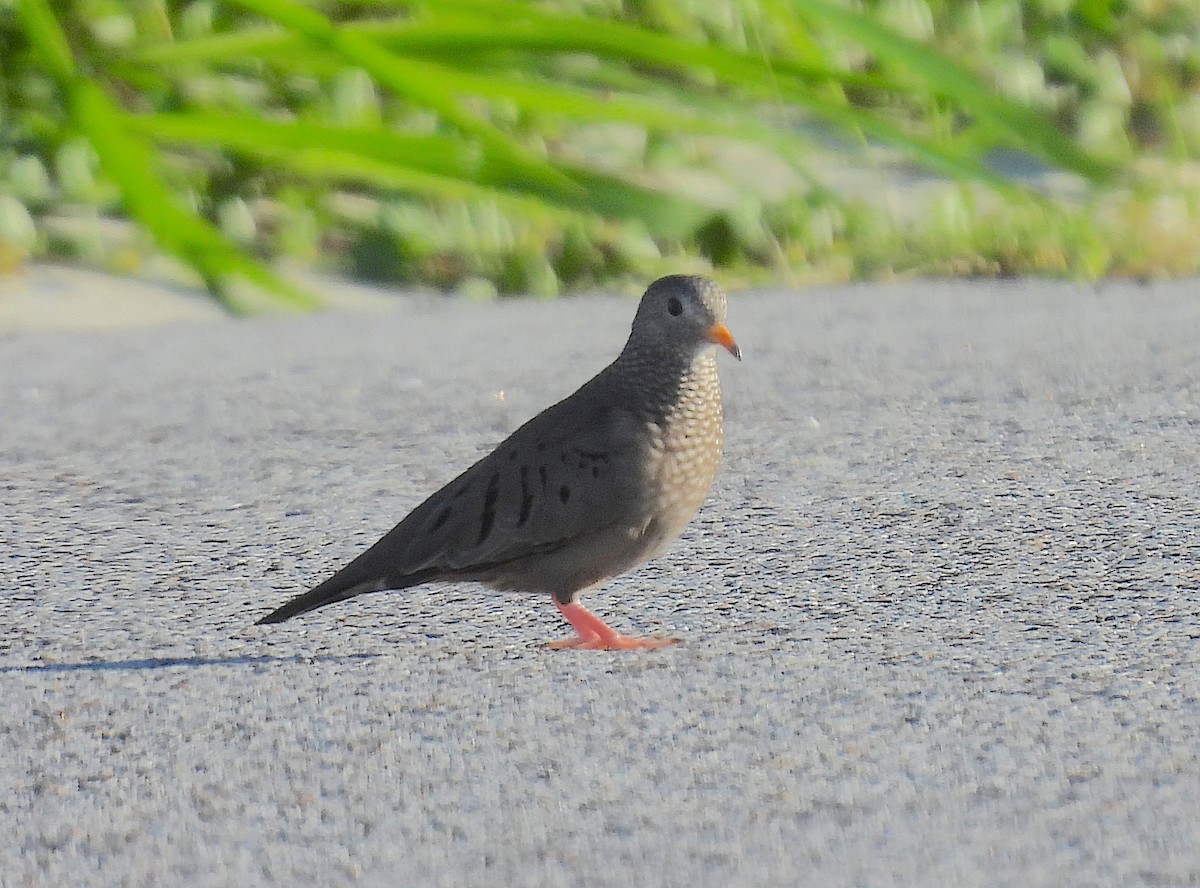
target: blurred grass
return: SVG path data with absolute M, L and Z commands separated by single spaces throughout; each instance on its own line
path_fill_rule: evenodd
M 825 280 L 919 274 L 1159 275 L 1195 273 L 1200 252 L 1195 161 L 1200 148 L 1200 8 L 1186 2 L 873 0 L 856 5 L 832 0 L 557 0 L 363 0 L 359 2 L 102 0 L 0 0 L 0 275 L 35 257 L 65 257 L 125 272 L 145 272 L 169 254 L 234 310 L 316 303 L 273 269 L 301 263 L 377 281 L 429 285 L 478 297 L 511 292 L 543 294 L 645 278 L 670 270 L 714 268 L 726 279 Z

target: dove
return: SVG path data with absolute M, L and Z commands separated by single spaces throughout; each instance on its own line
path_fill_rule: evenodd
M 328 579 L 257 621 L 269 625 L 367 592 L 396 591 L 427 583 L 476 582 L 499 590 L 548 595 L 577 635 L 548 647 L 611 650 L 655 648 L 676 643 L 677 639 L 628 637 L 616 632 L 578 601 L 581 593 L 659 554 L 676 539 L 701 506 L 716 475 L 722 450 L 723 418 L 715 345 L 741 359 L 741 351 L 725 323 L 726 295 L 717 284 L 701 276 L 671 275 L 653 282 L 641 297 L 626 344 L 616 359 L 574 393 L 530 419 L 488 454 L 426 499 L 377 542 Z

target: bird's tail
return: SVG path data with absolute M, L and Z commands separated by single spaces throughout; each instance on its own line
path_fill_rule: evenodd
M 403 589 L 434 579 L 436 572 L 429 570 L 391 577 L 376 560 L 380 557 L 374 546 L 328 579 L 307 592 L 292 599 L 276 610 L 257 621 L 256 625 L 279 623 L 306 612 L 369 592 Z
M 280 623 L 300 614 L 319 608 L 325 605 L 344 600 L 366 592 L 380 590 L 377 585 L 364 583 L 350 586 L 346 586 L 337 582 L 339 575 L 335 575 L 311 590 L 292 599 L 276 610 L 257 621 L 256 625 Z

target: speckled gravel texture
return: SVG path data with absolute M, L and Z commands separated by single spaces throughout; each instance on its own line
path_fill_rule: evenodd
M 721 359 L 727 405 L 725 465 L 705 509 L 670 553 L 585 599 L 620 631 L 682 636 L 681 646 L 647 653 L 549 652 L 541 644 L 568 632 L 548 601 L 460 586 L 366 596 L 272 627 L 252 622 L 351 557 L 520 422 L 589 377 L 621 347 L 636 303 L 615 297 L 478 305 L 400 298 L 394 311 L 238 322 L 221 320 L 112 332 L 23 332 L 0 337 L 0 816 L 0 885 L 737 886 L 1179 886 L 1200 882 L 1200 282 L 1166 284 L 923 283 L 732 295 L 729 321 L 747 360 Z

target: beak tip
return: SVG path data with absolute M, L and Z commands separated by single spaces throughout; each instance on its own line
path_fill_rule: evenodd
M 717 323 L 707 332 L 707 338 L 712 342 L 719 345 L 724 348 L 735 358 L 740 361 L 742 358 L 741 350 L 728 329 L 723 323 Z

